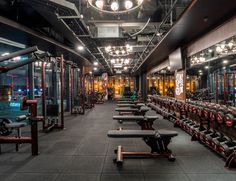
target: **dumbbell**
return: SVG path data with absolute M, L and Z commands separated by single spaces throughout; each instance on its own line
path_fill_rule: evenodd
M 10 129 L 7 127 L 6 126 L 7 124 L 11 124 L 13 122 L 9 119 L 5 118 L 0 118 L 0 135 L 3 136 L 7 136 L 11 134 L 12 133 L 12 129 Z
M 229 127 L 231 127 L 236 126 L 236 118 L 234 114 L 232 113 L 227 113 L 229 114 L 225 114 L 224 117 L 225 124 Z

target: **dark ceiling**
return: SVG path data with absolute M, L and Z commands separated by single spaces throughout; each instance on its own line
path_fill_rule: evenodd
M 147 71 L 151 69 L 159 64 L 163 61 L 168 58 L 168 55 L 181 46 L 184 49 L 187 45 L 200 37 L 214 28 L 218 26 L 231 17 L 235 16 L 236 10 L 236 0 L 213 0 L 215 1 L 209 0 L 194 0 L 189 7 L 185 11 L 180 18 L 169 31 L 163 39 L 155 48 L 152 53 L 150 53 L 143 64 L 139 68 L 139 72 Z
M 89 7 L 86 1 L 74 0 L 63 1 L 47 0 L 0 0 L 0 15 L 10 19 L 30 29 L 38 34 L 39 36 L 33 36 L 32 33 L 25 33 L 25 31 L 21 31 L 21 27 L 15 28 L 3 23 L 1 25 L 1 29 L 5 29 L 4 34 L 7 38 L 18 40 L 26 44 L 41 44 L 44 49 L 49 49 L 53 53 L 64 52 L 69 59 L 78 59 L 77 62 L 96 61 L 100 62 L 102 71 L 106 71 L 111 74 L 114 73 L 110 61 L 110 57 L 103 51 L 105 46 L 111 45 L 112 46 L 124 45 L 128 43 L 134 46 L 133 53 L 130 57 L 132 60 L 129 66 L 130 68 L 135 65 L 136 60 L 140 59 L 140 54 L 144 52 L 149 40 L 157 31 L 162 33 L 163 35 L 168 31 L 171 26 L 170 22 L 175 21 L 181 13 L 189 4 L 191 0 L 145 0 L 142 6 L 136 11 L 122 15 L 113 15 L 101 13 Z M 116 38 L 112 37 L 106 38 L 96 36 L 99 27 L 106 27 L 111 25 L 118 26 L 121 33 L 119 37 Z M 83 15 L 83 19 L 58 19 L 58 16 L 78 16 L 81 14 Z M 169 18 L 160 29 L 159 26 L 167 16 L 169 10 L 173 10 L 171 12 L 172 21 Z M 130 35 L 141 30 L 148 20 L 150 17 L 150 22 L 142 32 L 136 36 L 132 37 Z M 151 49 L 158 43 L 161 37 L 156 38 L 151 47 L 146 53 L 150 53 Z M 77 47 L 79 45 L 83 45 L 85 49 L 84 51 L 78 52 Z M 53 41 L 53 43 L 40 38 L 40 35 Z

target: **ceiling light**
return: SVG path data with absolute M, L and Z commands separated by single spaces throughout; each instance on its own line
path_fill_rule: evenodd
M 225 48 L 225 44 L 223 42 L 220 46 L 222 50 Z
M 111 3 L 111 8 L 113 11 L 117 11 L 119 9 L 119 5 L 118 2 L 115 1 Z
M 105 46 L 105 51 L 108 52 L 111 50 L 111 46 L 107 46 L 106 48 Z
M 232 49 L 235 44 L 233 40 L 232 40 L 226 45 L 231 49 Z
M 197 71 L 200 72 L 202 72 L 202 70 Z
M 202 71 L 201 73 L 200 71 L 199 75 L 203 75 Z
M 92 63 L 96 66 L 98 65 L 98 62 L 96 62 Z
M 91 74 L 92 74 L 92 71 L 88 72 Z
M 115 59 L 111 59 L 111 64 L 115 64 L 116 60 L 115 62 Z
M 121 53 L 124 54 L 125 54 L 125 50 L 122 50 Z
M 1 54 L 1 56 L 5 56 L 11 54 L 8 52 L 4 52 L 6 53 Z
M 124 69 L 125 70 L 127 70 L 129 68 L 125 66 Z
M 129 64 L 130 60 L 129 59 L 125 59 L 124 63 L 127 64 Z
M 117 50 L 114 52 L 118 55 L 119 54 L 119 50 Z
M 223 52 L 222 51 L 222 48 L 219 46 L 216 47 L 216 52 L 219 53 Z
M 92 69 L 96 71 L 97 69 L 97 67 L 95 67 Z
M 100 12 L 105 13 L 114 14 L 116 15 L 128 13 L 132 11 L 136 10 L 139 8 L 140 8 L 144 1 L 142 0 L 85 0 L 87 1 L 89 6 Z M 122 3 L 124 4 L 121 4 Z
M 170 70 L 171 68 L 172 67 L 168 66 L 167 69 Z
M 78 50 L 82 51 L 84 48 L 83 46 L 78 46 L 78 48 L 77 46 Z
M 125 3 L 125 8 L 127 9 L 131 9 L 133 6 L 133 2 L 129 0 L 126 0 Z
M 122 64 L 114 64 L 114 68 L 122 68 Z
M 227 64 L 228 62 L 228 60 L 223 60 L 223 64 Z
M 19 56 L 15 57 L 14 56 L 13 60 L 16 61 L 21 59 L 21 57 Z
M 95 4 L 99 9 L 103 9 L 104 4 L 103 0 L 96 0 Z
M 205 66 L 205 69 L 209 69 L 209 66 Z
M 199 58 L 200 62 L 204 62 L 205 61 L 205 57 L 201 57 Z
M 208 49 L 208 51 L 210 54 L 213 50 L 212 49 Z
M 221 68 L 224 70 L 227 68 L 225 66 Z

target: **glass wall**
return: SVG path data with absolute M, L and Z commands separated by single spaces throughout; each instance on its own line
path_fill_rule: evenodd
M 28 66 L 23 66 L 25 67 L 18 68 L 9 72 L 0 74 L 0 113 L 1 117 L 10 118 L 8 119 L 15 120 L 16 115 L 17 116 L 22 115 L 27 113 L 27 111 L 21 111 L 20 108 L 20 103 L 21 97 L 26 96 L 28 96 L 29 91 L 28 74 Z M 0 65 L 5 65 L 5 62 Z

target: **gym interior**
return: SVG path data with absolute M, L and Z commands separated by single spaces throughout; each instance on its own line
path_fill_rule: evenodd
M 231 181 L 236 180 L 236 0 L 89 0 L 0 0 L 0 181 L 111 181 L 155 181 Z

